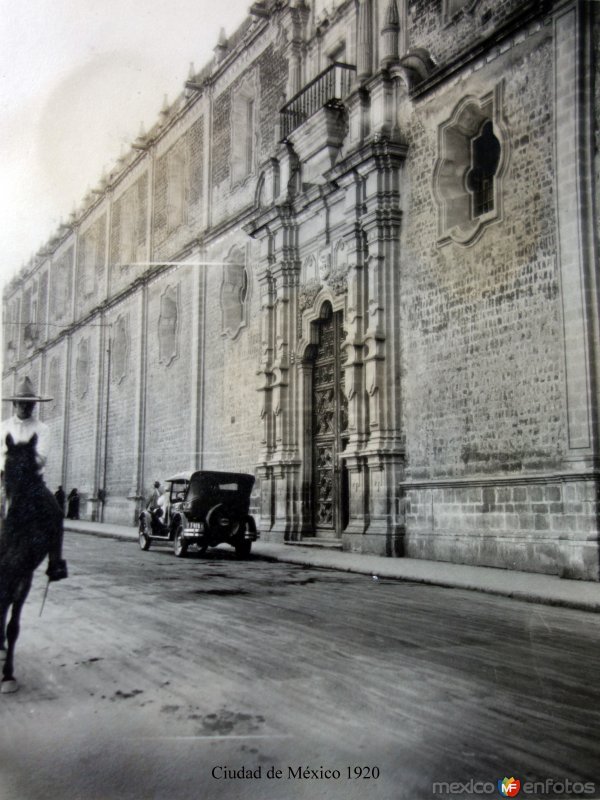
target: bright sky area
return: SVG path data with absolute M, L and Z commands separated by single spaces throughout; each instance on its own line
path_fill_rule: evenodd
M 0 209 L 3 231 L 0 285 L 9 280 L 81 202 L 88 188 L 96 186 L 105 167 L 108 171 L 122 151 L 137 136 L 142 120 L 147 130 L 157 118 L 165 93 L 171 102 L 182 89 L 192 61 L 197 71 L 211 59 L 222 26 L 229 36 L 245 18 L 251 1 L 245 0 L 107 0 L 29 0 L 25 3 L 0 0 Z

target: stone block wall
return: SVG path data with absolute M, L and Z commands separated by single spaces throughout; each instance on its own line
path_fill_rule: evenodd
M 83 317 L 93 309 L 105 295 L 106 255 L 106 229 L 108 216 L 107 211 L 101 213 L 93 214 L 90 220 L 86 221 L 80 232 L 77 250 L 77 263 L 75 273 L 75 314 L 77 318 Z
M 66 411 L 68 422 L 68 438 L 66 443 L 68 454 L 64 489 L 68 493 L 73 488 L 77 488 L 83 500 L 80 510 L 82 517 L 88 515 L 92 508 L 87 506 L 86 499 L 95 496 L 96 484 L 96 444 L 98 433 L 98 417 L 101 401 L 99 379 L 103 357 L 100 348 L 100 329 L 87 326 L 81 329 L 72 337 L 70 345 L 70 363 L 64 364 L 67 371 L 65 377 L 70 376 L 66 399 Z
M 62 326 L 66 326 L 72 322 L 72 307 L 74 287 L 74 246 L 72 240 L 68 245 L 58 251 L 54 257 L 50 273 L 50 284 L 49 323 L 53 327 L 52 336 L 56 335 Z
M 517 0 L 482 0 L 474 4 L 469 0 L 463 2 L 438 0 L 417 0 L 408 4 L 408 44 L 411 49 L 418 47 L 425 48 L 433 58 L 436 64 L 444 64 L 456 57 L 460 52 L 477 43 L 480 38 L 501 26 L 514 14 L 524 10 L 527 5 L 535 7 L 537 2 L 524 3 Z M 457 9 L 455 14 L 445 15 L 444 10 L 449 5 Z
M 144 402 L 145 412 L 143 485 L 148 491 L 155 479 L 163 480 L 174 473 L 194 468 L 198 458 L 192 436 L 190 412 L 191 398 L 199 390 L 192 380 L 192 362 L 196 357 L 197 332 L 192 329 L 193 307 L 199 300 L 194 291 L 193 266 L 175 268 L 151 282 L 148 288 L 147 325 L 146 386 Z M 170 297 L 176 297 L 177 315 L 174 349 L 161 347 L 160 341 L 161 297 L 170 290 Z
M 402 312 L 406 379 L 403 383 L 408 469 L 413 477 L 519 470 L 526 466 L 557 465 L 564 449 L 564 366 L 562 362 L 561 317 L 552 190 L 551 54 L 548 44 L 538 40 L 535 49 L 503 58 L 431 100 L 419 103 L 415 115 L 417 124 L 409 126 L 410 154 L 407 164 L 411 194 L 406 198 L 407 224 L 404 236 Z M 486 229 L 470 247 L 453 243 L 437 245 L 437 207 L 433 199 L 433 166 L 438 156 L 437 127 L 465 94 L 480 95 L 484 87 L 504 80 L 503 113 L 509 136 L 509 165 L 503 181 L 503 218 Z
M 185 129 L 177 129 L 173 135 L 173 140 L 168 149 L 157 158 L 155 168 L 153 236 L 153 252 L 155 260 L 168 259 L 192 239 L 198 232 L 202 224 L 204 179 L 203 155 L 204 145 L 204 118 L 201 116 Z M 172 205 L 177 198 L 181 203 L 180 214 Z M 180 199 L 169 192 L 179 192 Z M 178 175 L 178 164 L 181 170 Z
M 110 219 L 109 294 L 115 295 L 130 285 L 133 280 L 144 272 L 144 268 L 130 266 L 131 262 L 140 263 L 146 262 L 148 253 L 147 242 L 149 221 L 148 194 L 149 173 L 147 169 L 140 175 L 136 175 L 120 194 L 116 195 L 110 211 Z
M 256 387 L 256 375 L 260 353 L 260 300 L 255 271 L 256 263 L 253 248 L 247 250 L 247 268 L 249 283 L 245 325 L 234 338 L 223 333 L 223 317 L 219 300 L 223 275 L 222 270 L 214 266 L 207 274 L 207 301 L 205 309 L 206 340 L 204 358 L 204 373 L 206 377 L 204 408 L 204 450 L 201 461 L 205 468 L 232 470 L 254 473 L 259 451 L 262 429 Z M 230 246 L 210 250 L 208 261 L 222 260 L 217 254 L 229 252 Z
M 593 481 L 577 480 L 553 481 L 549 478 L 536 480 L 472 481 L 433 488 L 413 486 L 407 489 L 403 504 L 407 529 L 406 556 L 527 570 L 573 577 L 577 572 L 576 562 L 583 560 L 581 556 L 570 555 L 570 550 L 576 546 L 578 551 L 594 544 L 589 537 L 594 537 L 597 503 Z M 590 577 L 599 565 L 589 563 L 584 566 Z
M 554 483 L 551 476 L 559 473 L 568 450 L 563 325 L 554 196 L 554 98 L 552 28 L 548 25 L 532 29 L 491 58 L 473 65 L 451 83 L 416 100 L 413 114 L 402 119 L 409 141 L 402 263 L 403 424 L 406 432 L 406 548 L 407 555 L 553 572 L 561 572 L 560 537 L 567 532 L 583 537 L 595 530 L 595 501 L 579 513 L 568 514 L 570 484 Z M 493 86 L 500 86 L 501 117 L 506 133 L 507 168 L 502 178 L 502 214 L 469 245 L 439 242 L 433 168 L 439 156 L 438 128 L 465 96 L 479 98 Z M 548 476 L 540 481 L 533 477 L 543 472 Z
M 100 467 L 99 488 L 104 487 L 107 493 L 104 515 L 104 522 L 131 522 L 133 518 L 133 506 L 128 497 L 131 492 L 138 458 L 135 434 L 135 425 L 139 376 L 139 367 L 134 354 L 139 351 L 139 342 L 142 332 L 140 309 L 133 296 L 111 308 L 105 320 L 110 326 L 111 347 L 108 407 L 108 435 L 103 431 L 104 442 L 99 442 L 97 446 L 102 449 L 102 463 Z M 103 414 L 106 419 L 106 394 L 103 400 Z M 104 453 L 105 442 L 108 449 Z
M 68 343 L 63 339 L 47 351 L 44 355 L 44 378 L 41 382 L 41 361 L 38 366 L 39 371 L 33 370 L 24 373 L 30 375 L 35 385 L 40 387 L 44 395 L 53 398 L 51 402 L 39 404 L 37 408 L 40 419 L 50 427 L 50 448 L 48 460 L 45 469 L 45 480 L 48 486 L 55 490 L 62 481 L 62 470 L 64 455 L 63 443 L 64 439 L 65 421 L 64 411 L 65 407 L 66 372 Z
M 284 96 L 287 78 L 287 61 L 280 50 L 270 45 L 245 69 L 244 73 L 215 97 L 213 109 L 211 181 L 212 190 L 211 217 L 213 226 L 218 225 L 252 204 L 261 165 L 272 154 L 279 128 L 279 111 Z M 256 102 L 257 125 L 253 133 L 255 151 L 253 168 L 248 178 L 232 186 L 232 119 L 234 98 L 239 87 L 249 74 L 255 76 L 259 92 Z

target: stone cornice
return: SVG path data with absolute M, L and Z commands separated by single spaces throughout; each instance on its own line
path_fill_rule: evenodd
M 405 480 L 398 483 L 399 487 L 405 490 L 439 489 L 485 487 L 502 485 L 502 486 L 525 485 L 546 485 L 553 482 L 594 481 L 600 480 L 600 469 L 594 468 L 586 472 L 565 472 L 510 476 L 498 474 L 487 476 L 462 477 L 424 480 Z
M 329 180 L 334 181 L 371 160 L 384 160 L 401 162 L 405 160 L 408 150 L 408 145 L 390 139 L 374 136 L 349 154 L 326 174 Z

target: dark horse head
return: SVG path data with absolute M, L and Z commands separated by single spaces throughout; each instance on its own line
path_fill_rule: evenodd
M 7 496 L 11 498 L 22 492 L 28 493 L 33 489 L 38 487 L 42 480 L 36 456 L 37 433 L 27 442 L 15 444 L 11 434 L 7 434 L 6 443 L 7 450 L 4 469 L 4 483 Z
M 37 435 L 28 442 L 16 444 L 10 434 L 6 438 L 6 453 L 4 469 L 4 482 L 8 503 L 0 540 L 0 653 L 5 649 L 5 637 L 8 645 L 0 686 L 1 693 L 15 691 L 17 686 L 13 673 L 14 648 L 19 632 L 21 611 L 31 587 L 34 572 L 47 555 L 59 556 L 62 545 L 63 525 L 62 514 L 52 494 L 45 484 L 39 470 L 36 455 Z M 11 611 L 10 621 L 5 625 L 9 610 Z

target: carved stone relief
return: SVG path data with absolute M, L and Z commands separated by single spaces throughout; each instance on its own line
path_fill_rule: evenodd
M 112 360 L 112 380 L 116 383 L 121 383 L 125 378 L 127 374 L 129 353 L 130 348 L 129 325 L 128 317 L 119 316 L 114 324 L 113 329 Z
M 220 299 L 222 314 L 222 333 L 234 339 L 246 322 L 246 305 L 248 289 L 248 275 L 245 264 L 245 253 L 241 248 L 235 247 L 228 256 L 224 267 L 220 295 Z
M 89 387 L 90 361 L 89 342 L 89 338 L 84 338 L 79 341 L 77 351 L 75 372 L 76 374 L 76 394 L 81 400 L 86 394 Z
M 47 416 L 55 416 L 59 414 L 61 409 L 61 366 L 59 358 L 53 357 L 50 361 L 48 369 L 47 384 L 47 390 L 48 394 L 52 399 L 47 405 L 45 410 Z
M 158 323 L 159 355 L 159 363 L 169 366 L 178 354 L 179 300 L 179 287 L 173 287 L 169 286 L 165 290 L 160 299 L 160 313 Z

